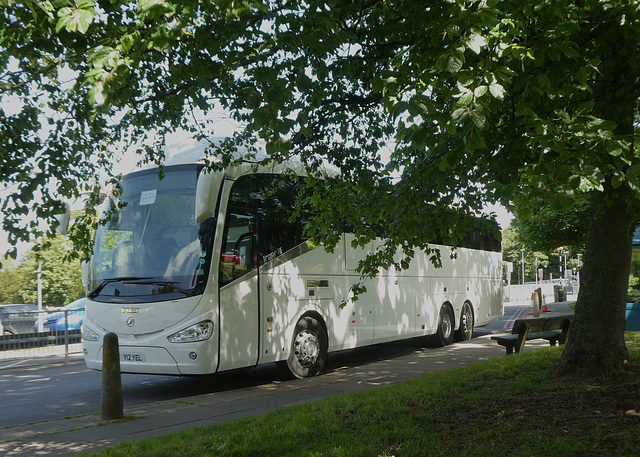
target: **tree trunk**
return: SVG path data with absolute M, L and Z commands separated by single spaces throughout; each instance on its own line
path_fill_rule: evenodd
M 637 194 L 626 182 L 616 188 L 612 185 L 612 174 L 605 178 L 601 190 L 593 190 L 582 280 L 574 317 L 565 351 L 552 371 L 552 375 L 567 375 L 592 376 L 620 369 L 628 358 L 628 351 L 624 342 L 625 314 L 631 258 L 633 226 L 636 222 Z M 631 146 L 626 154 L 628 163 L 635 162 L 634 129 L 634 118 L 638 96 L 638 34 L 627 35 L 620 24 L 624 15 L 615 9 L 611 9 L 596 17 L 593 39 L 600 53 L 601 63 L 598 67 L 599 75 L 594 91 L 594 114 L 600 118 L 615 121 L 617 125 L 615 133 L 617 139 L 627 141 Z M 622 162 L 614 160 L 603 148 L 603 172 L 608 161 L 611 168 L 619 168 Z
M 587 236 L 587 241 L 581 285 L 576 305 L 574 320 L 570 329 L 568 341 L 563 354 L 552 371 L 552 375 L 560 376 L 564 375 L 595 376 L 621 367 L 628 358 L 628 352 L 624 341 L 625 313 L 632 244 L 632 234 L 631 227 L 634 219 L 628 210 L 627 204 L 619 189 L 615 189 L 607 182 L 603 191 L 594 191 L 592 197 L 592 207 Z

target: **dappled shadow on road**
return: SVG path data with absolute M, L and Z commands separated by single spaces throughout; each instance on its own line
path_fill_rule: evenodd
M 504 356 L 504 349 L 486 336 L 444 347 L 435 347 L 418 340 L 412 340 L 371 347 L 360 351 L 350 351 L 344 354 L 337 354 L 333 357 L 331 367 L 326 376 L 341 376 L 345 378 L 355 378 L 366 387 L 375 387 L 417 377 L 427 373 L 448 369 L 480 361 Z
M 240 389 L 244 389 L 276 383 L 280 383 L 290 380 L 273 362 L 253 368 L 241 369 L 212 375 L 188 377 L 173 377 L 163 376 L 153 377 L 145 376 L 141 380 L 140 375 L 130 374 L 123 374 L 123 391 L 125 406 L 153 401 L 171 400 L 189 396 L 211 394 Z M 371 366 L 386 361 L 394 361 L 404 357 L 417 358 L 423 357 L 435 348 L 427 337 L 400 341 L 331 353 L 328 363 L 320 377 L 326 376 L 331 373 L 347 371 L 354 368 Z M 437 349 L 438 351 L 447 350 L 451 347 Z M 412 360 L 407 360 L 406 364 L 412 364 Z M 379 368 L 371 367 L 373 372 Z M 380 368 L 382 372 L 387 370 Z
M 482 337 L 444 347 L 435 347 L 427 337 L 382 344 L 332 353 L 329 362 L 319 377 L 303 381 L 294 381 L 285 383 L 292 389 L 303 388 L 312 385 L 330 388 L 335 392 L 361 390 L 347 385 L 347 381 L 352 381 L 364 388 L 385 385 L 419 376 L 425 373 L 451 368 L 482 360 L 503 356 L 505 350 L 487 337 Z M 267 364 L 251 369 L 244 369 L 215 375 L 190 378 L 163 378 L 134 385 L 127 383 L 125 390 L 125 403 L 128 398 L 135 398 L 138 404 L 145 396 L 154 401 L 174 399 L 183 397 L 218 393 L 235 390 L 283 384 L 289 379 L 279 371 L 275 364 Z

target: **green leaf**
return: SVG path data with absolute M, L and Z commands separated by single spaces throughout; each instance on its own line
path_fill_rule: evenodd
M 84 35 L 87 31 L 94 17 L 94 13 L 90 11 L 81 10 L 78 12 L 77 23 L 77 30 Z
M 570 115 L 565 111 L 561 109 L 557 109 L 554 111 L 557 116 L 566 123 L 570 122 L 571 120 Z
M 458 102 L 459 106 L 460 105 L 466 106 L 472 103 L 474 99 L 474 93 L 470 91 L 469 92 L 465 92 L 460 98 Z
M 462 69 L 464 62 L 464 56 L 462 52 L 458 51 L 455 51 L 449 55 L 447 59 L 447 70 L 451 73 L 456 73 Z
M 547 181 L 547 179 L 543 176 L 537 174 L 533 174 L 529 179 L 529 184 L 532 188 L 536 188 L 537 189 L 542 188 L 546 185 Z
M 614 157 L 618 157 L 619 156 L 623 153 L 623 149 L 619 143 L 615 142 L 606 142 L 606 147 L 608 154 Z
M 468 109 L 465 107 L 455 109 L 452 114 L 452 119 L 457 122 L 461 122 L 466 118 L 468 114 Z
M 614 175 L 611 179 L 611 183 L 614 188 L 619 188 L 623 183 L 624 182 L 623 178 L 617 175 Z
M 537 77 L 538 82 L 542 88 L 547 88 L 551 86 L 551 82 L 549 76 L 546 74 L 542 74 Z
M 56 33 L 59 33 L 63 28 L 70 32 L 69 25 L 72 20 L 72 13 L 71 8 L 67 7 L 63 7 L 58 12 L 58 20 L 55 29 Z
M 449 167 L 448 160 L 448 155 L 450 154 L 447 154 L 440 160 L 439 165 L 439 170 L 444 172 L 445 171 L 450 168 Z
M 477 54 L 481 52 L 482 48 L 487 45 L 486 39 L 478 33 L 473 33 L 467 41 L 467 47 Z
M 572 175 L 568 180 L 568 184 L 570 188 L 574 190 L 578 190 L 580 186 L 581 182 L 581 177 L 577 175 Z
M 626 173 L 627 179 L 632 180 L 637 180 L 640 176 L 640 164 L 637 163 L 632 165 L 627 169 Z
M 471 114 L 471 118 L 475 126 L 480 129 L 484 128 L 486 124 L 486 117 L 482 105 L 476 105 Z
M 484 85 L 480 86 L 479 86 L 474 89 L 474 94 L 476 98 L 479 98 L 486 94 L 488 90 L 488 87 Z
M 55 9 L 51 2 L 49 1 L 41 1 L 37 2 L 38 7 L 42 9 L 46 14 L 51 21 L 55 20 Z
M 94 2 L 90 1 L 83 1 L 77 3 L 75 8 L 67 7 L 61 8 L 58 12 L 58 20 L 55 29 L 58 34 L 63 28 L 68 32 L 72 33 L 77 31 L 83 34 L 86 33 L 95 16 Z
M 140 11 L 145 14 L 154 19 L 158 19 L 164 15 L 171 16 L 175 13 L 175 8 L 173 5 L 162 0 L 142 0 L 140 3 Z
M 491 83 L 489 87 L 489 91 L 490 91 L 493 97 L 501 100 L 504 98 L 505 92 L 503 86 L 498 83 Z

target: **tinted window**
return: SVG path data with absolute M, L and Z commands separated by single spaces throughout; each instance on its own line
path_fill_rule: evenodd
M 226 284 L 242 276 L 251 271 L 256 267 L 255 251 L 255 224 L 254 217 L 251 213 L 233 210 L 228 214 L 224 237 L 220 266 L 220 280 L 222 285 Z
M 307 212 L 302 210 L 300 217 L 295 217 L 296 211 L 296 199 L 304 189 L 304 184 L 289 176 L 277 175 L 247 175 L 238 179 L 234 185 L 230 201 L 230 211 L 245 209 L 255 214 L 257 231 L 257 260 L 260 266 L 298 245 L 304 241 L 303 230 Z
M 501 234 L 498 225 L 489 221 L 477 218 L 473 218 L 473 227 L 460 242 L 459 246 L 474 249 L 497 252 L 501 252 Z

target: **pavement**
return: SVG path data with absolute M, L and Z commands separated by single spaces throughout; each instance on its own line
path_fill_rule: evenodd
M 63 418 L 8 427 L 0 429 L 0 455 L 5 457 L 68 456 L 96 452 L 119 443 L 142 440 L 197 427 L 205 427 L 324 399 L 328 397 L 354 393 L 418 377 L 424 374 L 448 369 L 476 362 L 505 356 L 505 349 L 490 338 L 490 333 L 441 348 L 424 348 L 405 343 L 402 349 L 388 356 L 388 351 L 381 351 L 383 355 L 356 366 L 331 367 L 319 376 L 307 379 L 268 383 L 245 389 L 225 391 L 125 408 L 124 413 L 128 420 L 116 421 L 102 421 L 99 413 Z M 547 304 L 550 312 L 544 315 L 573 313 L 567 303 Z M 527 342 L 524 350 L 532 350 L 549 345 L 543 339 Z M 378 345 L 356 351 L 379 351 Z

